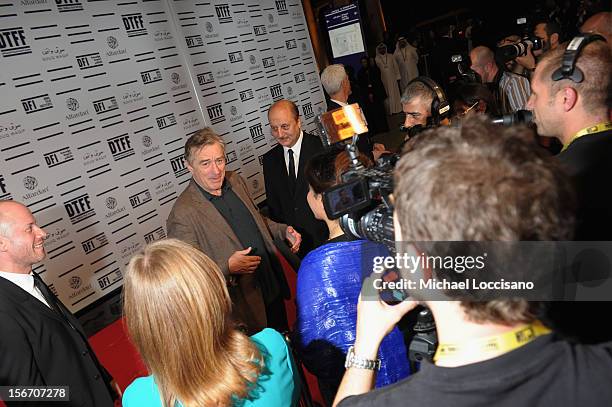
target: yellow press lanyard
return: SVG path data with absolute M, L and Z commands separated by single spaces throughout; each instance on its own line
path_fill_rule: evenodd
M 612 129 L 612 121 L 608 121 L 606 122 L 602 122 L 595 125 L 583 129 L 576 133 L 573 137 L 567 144 L 563 146 L 562 151 L 566 150 L 575 140 L 583 136 L 590 134 L 598 133 L 603 131 Z
M 532 341 L 540 336 L 550 333 L 551 331 L 539 322 L 523 325 L 505 333 L 498 335 L 487 337 L 473 341 L 468 341 L 464 343 L 440 343 L 433 360 L 436 362 L 442 359 L 454 359 L 461 356 L 468 355 L 481 355 L 484 353 L 505 353 L 511 351 Z

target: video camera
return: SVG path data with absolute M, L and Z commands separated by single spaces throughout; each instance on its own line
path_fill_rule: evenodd
M 343 144 L 351 160 L 351 166 L 342 176 L 343 183 L 334 187 L 323 193 L 323 203 L 327 216 L 331 219 L 340 219 L 340 225 L 345 234 L 355 237 L 385 244 L 391 251 L 395 252 L 393 221 L 393 207 L 389 198 L 393 191 L 393 170 L 398 158 L 398 155 L 386 154 L 381 157 L 373 168 L 365 168 L 358 158 L 359 153 L 356 145 L 359 135 L 367 132 L 367 124 L 361 110 L 357 104 L 352 104 L 317 116 L 316 123 L 324 146 L 328 147 Z

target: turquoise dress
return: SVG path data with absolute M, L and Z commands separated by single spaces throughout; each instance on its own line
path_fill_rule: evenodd
M 265 363 L 265 368 L 259 378 L 256 386 L 253 390 L 249 399 L 240 400 L 234 403 L 235 406 L 246 407 L 275 407 L 296 406 L 299 398 L 299 376 L 291 354 L 282 336 L 275 330 L 267 328 L 252 336 L 251 339 L 259 349 L 264 357 Z M 125 390 L 122 401 L 124 407 L 162 407 L 160 395 L 154 377 L 150 376 L 137 378 Z M 182 406 L 178 402 L 176 406 Z

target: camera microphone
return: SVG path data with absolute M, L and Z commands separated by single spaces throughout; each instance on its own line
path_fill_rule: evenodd
M 516 112 L 498 117 L 492 119 L 492 124 L 496 124 L 507 125 L 505 126 L 523 123 L 531 123 L 533 119 L 533 113 L 529 110 L 518 110 Z

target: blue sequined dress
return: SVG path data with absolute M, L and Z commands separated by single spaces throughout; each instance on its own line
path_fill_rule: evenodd
M 363 240 L 351 241 L 330 242 L 312 251 L 303 259 L 298 273 L 296 298 L 297 306 L 297 326 L 298 344 L 304 364 L 320 379 L 336 387 L 344 371 L 344 360 L 349 347 L 354 344 L 356 327 L 357 304 L 363 277 L 371 273 L 372 261 L 373 256 L 385 256 L 389 254 L 386 248 L 382 245 Z M 395 382 L 407 377 L 410 373 L 406 349 L 401 332 L 396 327 L 382 341 L 378 356 L 381 360 L 381 368 L 377 375 L 376 387 L 381 387 Z M 368 270 L 362 273 L 362 266 Z

